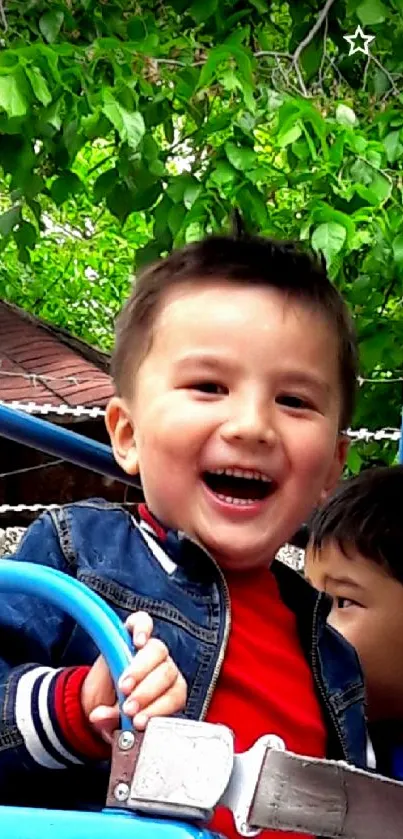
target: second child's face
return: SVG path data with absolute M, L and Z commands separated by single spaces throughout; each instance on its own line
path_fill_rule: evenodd
M 146 499 L 152 512 L 169 527 L 182 530 L 203 545 L 224 568 L 244 569 L 269 563 L 277 550 L 303 522 L 325 490 L 330 490 L 340 473 L 346 446 L 339 434 L 340 394 L 336 340 L 325 319 L 304 305 L 287 299 L 278 290 L 248 287 L 213 280 L 196 286 L 185 284 L 167 294 L 155 323 L 152 345 L 136 374 L 134 398 L 129 405 L 114 399 L 109 409 L 109 427 L 116 458 L 128 473 L 140 472 Z
M 363 557 L 351 548 L 347 557 L 336 544 L 330 541 L 316 554 L 308 547 L 305 563 L 306 575 L 318 590 L 324 590 L 333 598 L 333 605 L 327 621 L 355 647 L 362 664 L 367 688 L 368 716 L 371 721 L 403 718 L 403 584 L 391 576 L 385 568 Z

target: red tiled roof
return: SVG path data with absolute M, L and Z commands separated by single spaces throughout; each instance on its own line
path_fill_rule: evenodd
M 65 405 L 73 407 L 77 405 L 92 406 L 103 406 L 113 393 L 113 383 L 107 372 L 108 366 L 108 356 L 77 339 L 62 330 L 45 323 L 10 304 L 0 301 L 0 400 L 7 401 L 34 402 L 38 404 Z

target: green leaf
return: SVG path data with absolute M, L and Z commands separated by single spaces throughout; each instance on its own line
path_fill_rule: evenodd
M 278 138 L 279 147 L 283 148 L 293 143 L 298 140 L 302 133 L 302 129 L 299 123 L 295 123 L 297 124 L 291 126 L 285 131 L 279 133 Z
M 379 202 L 385 201 L 390 195 L 392 191 L 392 184 L 388 178 L 384 175 L 379 172 L 374 172 L 373 180 L 370 186 L 370 191 L 375 197 Z
M 137 250 L 135 254 L 135 265 L 137 270 L 153 262 L 157 261 L 160 256 L 161 251 L 159 247 L 155 243 L 151 242 L 144 247 Z
M 197 23 L 202 23 L 213 15 L 217 11 L 218 0 L 195 0 L 190 7 L 189 12 L 190 14 Z
M 18 223 L 19 223 L 21 214 L 21 207 L 13 207 L 7 211 L 0 216 L 0 235 L 4 237 L 8 237 Z
M 40 193 L 45 189 L 45 181 L 39 174 L 35 173 L 29 173 L 27 177 L 23 180 L 23 191 L 25 196 L 28 200 L 32 200 Z
M 62 204 L 72 196 L 82 191 L 84 187 L 82 182 L 76 174 L 70 171 L 65 171 L 62 175 L 56 178 L 51 184 L 50 191 L 52 197 L 56 205 L 59 206 Z
M 208 86 L 215 75 L 217 69 L 221 62 L 226 61 L 231 56 L 231 52 L 230 48 L 223 46 L 217 46 L 211 50 L 205 63 L 202 68 L 199 79 L 198 88 L 202 88 Z
M 323 202 L 319 202 L 313 206 L 310 216 L 311 221 L 316 225 L 326 222 L 334 222 L 345 228 L 347 233 L 347 243 L 351 246 L 356 230 L 355 224 L 352 218 L 348 215 Z
M 224 160 L 219 160 L 210 175 L 211 181 L 219 186 L 223 186 L 226 184 L 232 184 L 238 178 L 237 172 L 232 165 L 228 162 Z
M 28 102 L 24 92 L 19 78 L 14 75 L 2 75 L 0 78 L 0 108 L 6 111 L 8 118 L 21 117 L 27 113 L 28 106 Z
M 251 220 L 254 227 L 261 233 L 265 230 L 268 223 L 268 217 L 266 205 L 262 195 L 255 186 L 249 185 L 242 188 L 237 195 L 237 202 L 242 212 Z
M 378 24 L 384 22 L 388 14 L 387 8 L 381 0 L 365 0 L 356 8 L 356 13 L 361 23 L 365 26 Z
M 140 112 L 130 112 L 124 108 L 114 96 L 110 89 L 104 90 L 103 112 L 107 117 L 118 132 L 121 139 L 127 142 L 130 147 L 136 149 L 141 141 L 145 133 L 145 125 L 143 117 Z
M 323 57 L 323 36 L 319 35 L 314 38 L 305 48 L 302 53 L 300 60 L 301 65 L 308 81 L 312 79 L 317 73 L 321 65 Z
M 93 189 L 94 201 L 97 203 L 103 199 L 112 189 L 118 181 L 119 173 L 116 168 L 112 168 L 100 174 L 95 182 Z
M 322 252 L 326 259 L 327 265 L 330 266 L 334 258 L 342 249 L 345 242 L 347 233 L 345 227 L 335 222 L 326 222 L 321 224 L 314 230 L 311 241 L 313 249 L 317 252 Z
M 133 209 L 133 195 L 125 183 L 117 183 L 106 196 L 106 203 L 110 212 L 123 224 Z
M 373 83 L 374 91 L 377 97 L 381 97 L 390 87 L 391 83 L 386 74 L 381 68 L 376 67 L 375 69 Z
M 34 248 L 37 240 L 37 232 L 34 226 L 30 223 L 24 220 L 19 225 L 17 229 L 14 234 L 14 238 L 17 244 L 21 248 Z
M 133 17 L 128 21 L 127 26 L 127 34 L 130 40 L 136 42 L 140 42 L 144 41 L 148 33 L 145 23 L 144 18 L 137 15 Z
M 150 209 L 155 204 L 162 192 L 162 184 L 159 182 L 148 187 L 141 191 L 136 192 L 132 194 L 132 211 L 136 211 L 138 212 Z
M 185 207 L 189 210 L 192 206 L 202 191 L 202 187 L 201 183 L 194 179 L 186 188 L 184 192 L 183 200 Z
M 54 11 L 49 11 L 42 15 L 39 21 L 39 28 L 46 41 L 49 43 L 53 43 L 56 41 L 64 20 L 64 14 L 62 10 L 52 10 Z
M 363 461 L 357 449 L 357 445 L 352 445 L 349 449 L 347 457 L 347 466 L 350 471 L 353 475 L 357 475 L 360 471 L 362 467 Z
M 225 152 L 229 161 L 235 169 L 242 171 L 246 171 L 256 166 L 256 154 L 253 149 L 247 146 L 236 145 L 235 143 L 228 141 L 225 145 Z
M 186 209 L 183 203 L 173 205 L 168 214 L 168 225 L 171 232 L 174 237 L 176 236 L 181 228 L 186 215 Z
M 190 173 L 185 173 L 173 177 L 166 191 L 167 195 L 176 203 L 181 203 L 184 199 L 185 190 L 195 182 L 199 183 Z
M 400 143 L 400 131 L 392 131 L 387 135 L 383 141 L 386 151 L 387 158 L 388 162 L 393 164 L 400 155 L 403 149 Z
M 167 117 L 164 121 L 163 125 L 165 137 L 167 141 L 170 145 L 174 142 L 174 130 L 173 121 L 171 117 Z
M 403 264 L 403 232 L 395 237 L 392 244 L 392 248 L 394 260 L 396 264 L 401 265 Z
M 268 10 L 268 3 L 264 0 L 250 0 L 251 4 L 262 14 L 267 14 Z
M 39 68 L 34 65 L 26 65 L 24 69 L 26 75 L 29 80 L 36 98 L 46 107 L 51 103 L 52 99 L 47 83 Z

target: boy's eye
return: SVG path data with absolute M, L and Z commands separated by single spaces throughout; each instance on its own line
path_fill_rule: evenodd
M 305 409 L 313 407 L 311 402 L 307 399 L 296 395 L 290 394 L 280 394 L 276 399 L 277 403 L 293 409 Z
M 216 382 L 212 381 L 202 381 L 198 382 L 195 382 L 188 386 L 189 389 L 196 390 L 206 393 L 211 394 L 223 394 L 228 393 L 228 389 Z
M 336 597 L 335 600 L 338 609 L 344 609 L 360 605 L 355 601 L 345 597 Z

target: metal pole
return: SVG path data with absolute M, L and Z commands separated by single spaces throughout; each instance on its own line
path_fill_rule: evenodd
M 72 431 L 60 427 L 44 420 L 16 410 L 4 405 L 0 405 L 0 434 L 14 441 L 39 450 L 56 457 L 60 457 L 75 464 L 106 476 L 141 488 L 139 476 L 129 476 L 118 466 L 113 457 L 112 449 L 108 446 Z
M 398 453 L 398 457 L 399 463 L 403 465 L 403 412 L 402 410 L 401 423 L 401 431 L 399 445 Z

